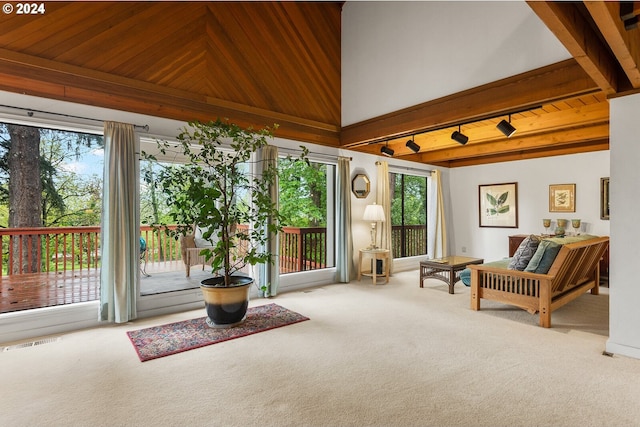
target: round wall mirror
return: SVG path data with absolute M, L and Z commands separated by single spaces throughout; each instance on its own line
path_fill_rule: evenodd
M 368 177 L 364 174 L 357 174 L 352 181 L 352 190 L 354 194 L 357 198 L 366 198 L 370 191 L 370 182 Z

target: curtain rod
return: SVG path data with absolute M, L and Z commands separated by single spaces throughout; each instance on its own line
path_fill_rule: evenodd
M 393 165 L 389 165 L 389 166 L 394 168 L 407 170 L 411 171 L 424 172 L 432 173 L 435 171 L 431 169 L 421 169 L 409 167 Z M 375 164 L 376 166 L 381 164 L 381 162 L 380 161 L 376 161 Z
M 70 118 L 84 120 L 93 121 L 97 122 L 104 123 L 104 120 L 97 119 L 60 113 L 51 112 L 40 110 L 33 109 L 29 108 L 18 107 L 6 105 L 0 105 L 0 107 L 5 108 L 13 109 L 21 111 L 25 111 L 29 117 L 33 117 L 35 113 L 39 113 Z M 139 130 L 149 131 L 149 125 L 133 125 L 135 129 Z
M 323 157 L 327 159 L 334 160 L 340 157 L 345 157 L 352 161 L 352 157 L 349 157 L 337 155 L 322 153 L 313 152 L 309 151 L 308 154 L 313 157 Z M 300 149 L 285 147 L 279 147 L 278 145 L 278 150 L 283 152 L 284 153 L 292 154 L 293 153 L 302 153 L 303 151 L 304 150 Z

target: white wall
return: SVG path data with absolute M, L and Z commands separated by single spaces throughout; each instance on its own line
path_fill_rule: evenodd
M 610 203 L 611 211 L 610 276 L 610 336 L 606 347 L 609 352 L 640 358 L 640 287 L 638 283 L 638 270 L 640 231 L 638 224 L 640 209 L 640 138 L 637 130 L 640 119 L 640 93 L 610 100 L 611 195 Z
M 347 125 L 514 75 L 570 58 L 567 51 L 524 1 L 346 1 L 342 11 L 342 126 Z
M 597 235 L 609 235 L 609 221 L 600 219 L 600 178 L 609 176 L 609 151 L 597 152 L 500 163 L 452 169 L 450 173 L 451 177 L 451 205 L 453 220 L 453 237 L 450 251 L 456 254 L 483 258 L 487 261 L 493 261 L 508 256 L 508 236 L 515 234 L 543 233 L 542 218 L 550 218 L 554 221 L 561 218 L 568 219 L 578 218 L 582 220 L 582 232 Z M 488 184 L 511 183 L 518 182 L 518 228 L 495 228 L 479 227 L 479 213 L 478 186 Z M 549 184 L 576 184 L 576 213 L 549 213 Z M 566 231 L 572 232 L 570 225 Z

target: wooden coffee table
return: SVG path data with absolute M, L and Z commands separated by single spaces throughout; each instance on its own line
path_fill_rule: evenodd
M 424 283 L 424 279 L 429 278 L 434 278 L 443 281 L 449 285 L 449 293 L 454 295 L 454 285 L 460 278 L 460 272 L 465 269 L 467 265 L 474 264 L 481 264 L 485 261 L 481 259 L 454 255 L 446 257 L 424 261 L 420 262 L 420 287 L 422 288 Z

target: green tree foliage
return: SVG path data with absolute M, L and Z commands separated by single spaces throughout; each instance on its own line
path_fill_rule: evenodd
M 98 135 L 40 128 L 40 177 L 42 184 L 42 193 L 41 202 L 42 222 L 44 226 L 63 226 L 98 225 L 100 221 L 102 169 L 88 176 L 82 176 L 72 166 L 93 150 L 103 148 L 103 137 Z M 9 194 L 8 185 L 10 174 L 7 156 L 11 145 L 7 124 L 0 122 L 0 202 L 3 211 L 8 209 Z M 0 213 L 0 226 L 9 226 L 6 217 Z
M 327 195 L 327 165 L 316 163 L 309 163 L 297 161 L 290 159 L 280 159 L 278 165 L 280 173 L 280 212 L 284 219 L 284 226 L 301 227 L 326 227 Z
M 426 224 L 426 207 L 427 193 L 426 178 L 418 176 L 398 174 L 393 174 L 394 179 L 390 182 L 393 192 L 391 211 L 392 221 L 392 225 L 421 225 Z
M 168 202 L 167 197 L 162 191 L 158 191 L 157 186 L 153 185 L 164 168 L 174 168 L 179 170 L 182 166 L 178 164 L 172 165 L 164 163 L 157 163 L 146 160 L 141 160 L 140 166 L 141 174 L 140 203 L 140 213 L 141 223 L 146 224 L 168 224 L 172 223 L 171 206 Z

